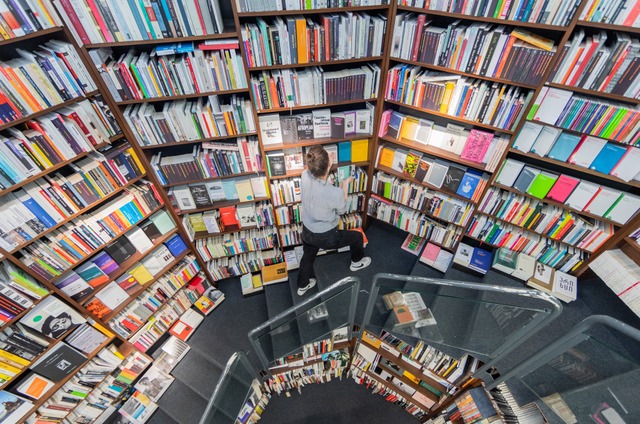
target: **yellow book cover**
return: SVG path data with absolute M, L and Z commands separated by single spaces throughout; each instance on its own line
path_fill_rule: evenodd
M 146 172 L 144 167 L 141 161 L 140 161 L 132 147 L 130 147 L 125 151 L 130 154 L 135 163 L 142 174 Z
M 144 265 L 141 264 L 129 270 L 129 274 L 135 278 L 141 285 L 143 285 L 154 279 L 152 275 L 147 269 Z
M 362 139 L 358 140 L 351 140 L 351 162 L 362 162 L 367 161 L 368 157 L 368 139 Z
M 376 348 L 380 348 L 381 344 L 381 341 L 376 337 L 372 334 L 366 331 L 363 332 L 362 340 L 366 342 L 368 344 Z
M 448 111 L 449 105 L 453 91 L 455 87 L 455 82 L 449 81 L 445 83 L 445 91 L 444 93 L 442 102 L 439 109 L 440 112 L 445 113 Z
M 230 70 L 234 69 L 234 65 L 231 58 L 229 50 L 225 50 L 226 65 L 226 69 Z M 233 71 L 229 71 L 228 74 L 230 78 L 232 88 L 238 88 L 238 84 L 235 79 L 235 74 Z M 225 85 L 220 85 L 223 86 Z
M 488 122 L 492 119 L 492 118 L 504 94 L 504 93 L 506 86 L 504 83 L 501 88 L 500 92 L 495 102 L 491 111 L 491 112 L 486 115 L 488 117 L 484 120 Z
M 20 368 L 4 363 L 0 363 L 0 372 L 4 373 L 6 375 L 14 375 L 20 372 L 21 370 Z
M 243 180 L 237 180 L 235 183 L 236 190 L 240 201 L 250 201 L 254 199 L 254 194 L 252 189 L 250 179 L 245 179 Z
M 281 282 L 288 281 L 288 274 L 286 266 L 286 261 L 281 263 L 274 264 L 272 265 L 264 266 L 261 271 L 263 284 L 266 285 Z
M 12 362 L 16 363 L 20 365 L 28 366 L 30 363 L 30 361 L 11 353 L 4 350 L 0 350 L 0 357 L 5 358 Z
M 420 379 L 419 379 L 408 371 L 404 371 L 403 376 L 404 376 L 416 384 L 420 384 Z
M 554 45 L 553 40 L 549 39 L 520 28 L 516 28 L 512 31 L 511 35 L 521 40 L 531 44 L 547 51 L 551 51 Z
M 413 141 L 416 139 L 416 135 L 418 130 L 420 121 L 418 118 L 411 116 L 407 116 L 404 120 L 401 127 L 400 132 L 398 139 L 402 140 L 403 139 Z
M 254 274 L 253 276 L 252 274 L 252 279 L 251 279 L 253 287 L 257 289 L 258 288 L 262 287 L 262 280 L 260 274 Z
M 90 323 L 93 327 L 102 333 L 106 336 L 110 338 L 115 337 L 115 335 L 110 331 L 100 324 L 94 321 Z
M 391 168 L 393 165 L 393 163 L 395 152 L 392 148 L 383 147 L 380 157 L 379 161 L 379 165 Z
M 153 84 L 155 88 L 158 93 L 162 94 L 162 91 L 157 81 L 153 68 L 152 68 L 151 65 L 147 66 L 147 72 L 150 77 Z
M 296 37 L 297 39 L 298 63 L 308 63 L 308 55 L 307 30 L 306 19 L 302 17 L 296 19 Z
M 43 152 L 37 144 L 33 143 L 29 143 L 29 145 L 34 153 L 38 158 L 42 164 L 44 164 L 47 168 L 53 166 L 52 162 L 48 159 L 47 155 Z

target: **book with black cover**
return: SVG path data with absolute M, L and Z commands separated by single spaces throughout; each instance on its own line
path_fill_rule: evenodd
M 313 118 L 311 113 L 306 113 L 304 114 L 297 115 L 297 130 L 298 140 L 306 140 L 314 138 L 313 129 Z
M 136 253 L 136 249 L 130 241 L 125 237 L 121 237 L 113 243 L 105 247 L 104 251 L 106 251 L 116 263 L 121 264 L 123 263 L 132 256 Z
M 155 224 L 150 220 L 149 220 L 140 225 L 140 227 L 142 230 L 152 242 L 159 238 L 162 235 Z
M 286 175 L 286 169 L 285 165 L 284 154 L 280 153 L 281 154 L 273 154 L 267 155 L 268 162 L 268 166 L 270 171 L 270 176 L 282 176 Z
M 445 191 L 452 193 L 456 193 L 456 192 L 465 173 L 465 169 L 462 169 L 456 166 L 450 166 L 445 177 L 443 184 L 441 188 Z
M 65 343 L 61 342 L 56 345 L 31 366 L 31 370 L 55 382 L 60 381 L 73 372 L 88 358 Z
M 209 197 L 207 188 L 205 184 L 195 184 L 193 185 L 189 185 L 188 187 L 191 193 L 197 208 L 207 207 L 212 203 Z
M 333 138 L 340 139 L 345 137 L 345 117 L 343 113 L 335 113 L 331 115 L 331 137 Z

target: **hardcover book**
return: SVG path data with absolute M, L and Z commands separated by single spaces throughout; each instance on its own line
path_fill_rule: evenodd
M 313 115 L 310 113 L 306 113 L 297 115 L 297 130 L 298 140 L 309 140 L 314 138 L 314 134 Z
M 337 139 L 341 139 L 345 137 L 345 117 L 343 113 L 332 113 L 331 116 L 331 138 Z
M 442 187 L 443 190 L 450 193 L 456 193 L 464 175 L 466 170 L 452 164 L 447 171 Z
M 268 164 L 270 176 L 282 176 L 286 175 L 286 169 L 284 157 L 284 153 L 277 154 L 268 154 L 267 157 Z

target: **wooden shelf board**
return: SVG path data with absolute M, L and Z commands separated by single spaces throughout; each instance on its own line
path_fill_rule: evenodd
M 164 96 L 129 100 L 116 102 L 116 104 L 120 106 L 145 103 L 158 102 L 170 101 L 203 97 L 214 95 L 225 95 L 243 93 L 249 93 L 249 88 L 243 88 L 241 89 L 237 89 L 214 91 L 207 92 L 186 94 L 182 95 Z
M 371 134 L 353 134 L 352 136 L 343 138 L 319 138 L 304 140 L 300 140 L 296 142 L 290 143 L 281 143 L 264 145 L 264 152 L 291 149 L 301 147 L 305 147 L 320 144 L 330 144 L 360 139 L 372 139 L 374 136 Z
M 97 201 L 91 204 L 65 219 L 59 223 L 43 232 L 37 235 L 37 236 L 13 249 L 10 253 L 13 254 L 34 242 L 49 234 L 80 216 L 93 208 L 114 197 L 128 187 L 132 186 L 136 182 L 144 178 L 146 175 L 141 175 L 131 180 L 124 185 L 117 188 L 112 192 L 103 197 Z
M 369 102 L 373 103 L 377 101 L 376 97 L 373 98 L 365 99 L 347 100 L 339 102 L 334 102 L 319 104 L 298 106 L 286 107 L 282 107 L 263 109 L 257 109 L 256 112 L 258 114 L 265 114 L 283 112 L 289 112 L 294 111 L 321 108 L 326 108 L 344 105 L 363 103 Z
M 176 211 L 177 215 L 182 215 L 198 213 L 214 210 L 224 207 L 252 203 L 257 203 L 257 202 L 269 200 L 271 198 L 265 197 L 267 198 L 257 198 L 250 200 L 246 201 L 234 200 L 229 200 L 218 202 L 206 207 L 183 211 Z
M 640 244 L 637 243 L 636 240 L 635 240 L 630 237 L 625 237 L 624 240 L 628 245 L 638 253 L 640 253 Z
M 198 36 L 192 36 L 171 38 L 164 38 L 149 40 L 134 40 L 118 42 L 94 43 L 84 45 L 85 49 L 92 49 L 104 47 L 111 47 L 147 45 L 177 43 L 184 43 L 227 38 L 237 38 L 238 36 L 237 32 L 233 31 L 226 31 L 220 34 L 210 34 Z
M 122 133 L 120 133 L 110 137 L 109 139 L 112 143 L 122 138 L 124 138 L 124 134 Z
M 54 111 L 79 102 L 84 100 L 94 95 L 100 93 L 96 90 L 81 96 L 76 97 L 61 103 L 57 104 L 45 109 L 41 110 L 29 115 L 4 124 L 0 125 L 0 131 L 2 131 L 25 122 L 36 119 L 42 116 Z
M 386 103 L 395 105 L 400 107 L 404 107 L 413 110 L 427 114 L 444 118 L 458 122 L 463 124 L 470 125 L 478 127 L 499 133 L 502 133 L 512 135 L 514 132 L 510 130 L 501 129 L 493 126 L 477 122 L 454 116 L 437 111 L 432 110 L 410 105 L 403 103 L 390 100 L 385 100 Z
M 176 142 L 159 144 L 157 145 L 140 145 L 141 149 L 146 150 L 159 149 L 163 149 L 169 147 L 186 145 L 193 144 L 197 144 L 205 142 L 209 142 L 222 141 L 232 139 L 236 139 L 242 137 L 256 136 L 258 133 L 252 132 L 253 133 L 248 133 L 215 137 L 199 139 L 195 140 L 188 140 Z
M 249 71 L 261 71 L 277 69 L 285 69 L 306 67 L 321 66 L 339 65 L 355 63 L 361 63 L 363 62 L 368 63 L 382 60 L 382 56 L 369 56 L 371 57 L 354 58 L 350 59 L 322 61 L 305 63 L 286 64 L 280 65 L 263 66 L 249 67 Z
M 429 243 L 436 245 L 445 250 L 450 252 L 454 252 L 454 247 L 449 247 L 442 244 L 441 243 L 430 240 L 427 239 L 426 242 Z M 368 218 L 369 217 L 394 228 L 399 229 L 413 235 L 415 234 L 410 233 L 407 231 L 397 227 L 394 225 L 386 221 L 380 219 L 372 215 L 368 214 Z
M 214 177 L 204 177 L 200 179 L 190 180 L 183 182 L 179 182 L 162 185 L 162 187 L 168 188 L 171 187 L 191 184 L 217 180 L 233 178 L 252 175 L 259 175 L 264 173 L 266 171 L 259 171 L 255 172 L 245 172 L 233 174 Z
M 623 32 L 627 32 L 631 33 L 640 34 L 640 28 L 636 27 L 632 27 L 613 24 L 586 21 L 582 20 L 578 20 L 576 26 L 588 27 L 609 30 Z
M 486 164 L 479 163 L 464 159 L 457 155 L 447 150 L 414 141 L 404 139 L 395 139 L 388 136 L 383 136 L 378 138 L 388 142 L 406 147 L 410 149 L 416 150 L 426 154 L 434 156 L 437 158 L 444 159 L 476 169 L 490 173 L 490 172 L 486 170 Z
M 634 105 L 640 105 L 640 99 L 631 98 L 620 95 L 609 93 L 601 92 L 584 88 L 561 84 L 551 82 L 547 82 L 546 84 L 547 86 L 574 92 L 591 96 L 600 97 L 605 99 L 617 101 L 626 103 L 630 103 Z
M 53 34 L 64 31 L 62 27 L 53 27 L 37 31 L 21 36 L 13 38 L 0 41 L 0 47 L 6 46 L 15 43 L 19 43 L 30 39 Z
M 566 32 L 569 28 L 566 26 L 562 26 L 542 24 L 509 20 L 487 17 L 470 15 L 434 10 L 429 10 L 421 8 L 406 6 L 401 6 L 399 5 L 397 9 L 400 11 L 409 11 L 419 13 L 424 13 L 428 15 L 432 15 L 443 16 L 458 19 L 469 20 L 499 24 L 500 25 L 507 25 L 525 27 L 542 29 L 560 32 Z
M 387 10 L 391 5 L 376 5 L 374 6 L 357 6 L 334 8 L 328 8 L 300 10 L 284 10 L 272 11 L 250 12 L 238 12 L 238 18 L 254 17 L 277 16 L 300 15 L 332 13 L 356 12 L 360 12 L 381 10 L 382 11 Z
M 409 64 L 435 70 L 467 77 L 505 84 L 535 90 L 538 86 L 513 81 L 506 79 L 481 75 L 462 71 L 450 68 L 422 62 L 392 57 L 390 57 L 390 60 L 401 63 Z
M 450 222 L 443 218 L 435 216 L 427 212 L 401 203 L 392 199 L 389 199 L 379 194 L 372 191 L 371 196 L 375 196 L 385 201 L 393 203 L 404 207 L 420 213 L 430 218 L 435 220 L 442 221 L 446 224 L 450 224 L 464 229 L 466 225 L 457 224 L 452 222 Z
M 9 321 L 0 325 L 0 329 L 3 329 L 17 322 L 38 304 L 51 294 L 51 292 L 47 293 L 49 294 L 43 296 L 39 299 L 37 299 L 33 300 L 33 305 L 29 308 L 26 309 L 22 312 Z

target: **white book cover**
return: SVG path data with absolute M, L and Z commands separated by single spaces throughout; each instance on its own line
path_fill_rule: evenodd
M 226 198 L 221 180 L 216 180 L 214 181 L 206 182 L 205 185 L 207 189 L 207 193 L 212 202 L 223 200 L 226 200 Z
M 454 259 L 453 258 L 454 263 L 458 264 L 465 267 L 469 266 L 474 249 L 473 247 L 464 243 L 459 243 Z
M 447 172 L 449 168 L 447 164 L 438 160 L 435 160 L 429 170 L 429 174 L 427 176 L 427 183 L 439 188 L 441 187 L 446 177 Z
M 586 181 L 581 181 L 566 201 L 565 206 L 573 208 L 577 210 L 582 210 L 586 206 L 596 193 L 600 186 Z
M 434 125 L 431 131 L 431 134 L 428 140 L 428 145 L 439 148 L 443 148 L 443 145 L 446 141 L 447 130 L 445 127 L 438 125 Z
M 500 170 L 498 175 L 495 180 L 496 183 L 506 186 L 511 187 L 514 183 L 522 170 L 524 166 L 524 163 L 511 159 L 507 159 Z
M 583 211 L 594 214 L 598 216 L 603 216 L 620 196 L 621 196 L 623 192 L 605 187 L 601 187 L 601 188 L 596 194 L 588 205 L 587 204 Z
M 552 292 L 555 295 L 560 299 L 568 303 L 576 299 L 577 297 L 577 278 L 575 277 L 560 271 L 555 271 Z
M 569 163 L 588 168 L 606 144 L 607 140 L 595 137 L 587 136 L 583 142 L 580 145 L 576 151 L 569 159 Z
M 103 304 L 112 310 L 116 308 L 125 300 L 129 297 L 128 293 L 123 289 L 114 281 L 109 284 L 103 289 L 95 295 Z
M 518 257 L 516 269 L 511 275 L 515 278 L 525 281 L 529 279 L 533 276 L 536 262 L 535 258 L 529 255 L 522 253 L 520 253 Z
M 313 138 L 331 138 L 331 111 L 328 109 L 321 109 L 312 111 L 313 131 Z
M 536 140 L 543 128 L 543 126 L 536 123 L 530 121 L 526 121 L 513 144 L 513 148 L 526 153 L 530 151 Z
M 266 184 L 266 178 L 263 176 L 259 177 L 253 177 L 250 179 L 251 187 L 256 198 L 267 198 L 268 196 Z
M 283 142 L 281 129 L 280 122 L 280 116 L 277 114 L 259 115 L 259 123 L 261 135 L 261 138 L 263 145 L 279 144 Z
M 441 272 L 445 273 L 448 269 L 450 265 L 454 255 L 450 252 L 443 249 L 441 249 L 437 256 L 435 261 L 432 267 Z
M 556 140 L 562 131 L 559 129 L 552 127 L 544 126 L 541 130 L 533 145 L 530 150 L 531 152 L 543 157 L 546 156 L 554 144 Z
M 613 169 L 611 172 L 611 175 L 619 178 L 627 182 L 633 179 L 639 174 L 638 170 L 638 165 L 640 162 L 640 148 L 630 147 L 627 152 Z
M 539 107 L 534 117 L 534 120 L 548 123 L 555 124 L 558 118 L 570 100 L 573 94 L 572 92 L 554 88 L 549 88 L 546 92 L 546 94 Z
M 196 209 L 196 205 L 191 193 L 191 192 L 187 186 L 179 186 L 173 188 L 171 190 L 180 210 L 189 210 Z
M 135 248 L 138 252 L 143 253 L 147 252 L 153 248 L 153 243 L 145 233 L 138 227 L 134 227 L 132 230 L 128 231 L 125 235 Z
M 623 193 L 621 199 L 608 211 L 606 213 L 604 217 L 624 225 L 632 216 L 634 216 L 640 207 L 640 197 L 632 195 L 628 193 Z

